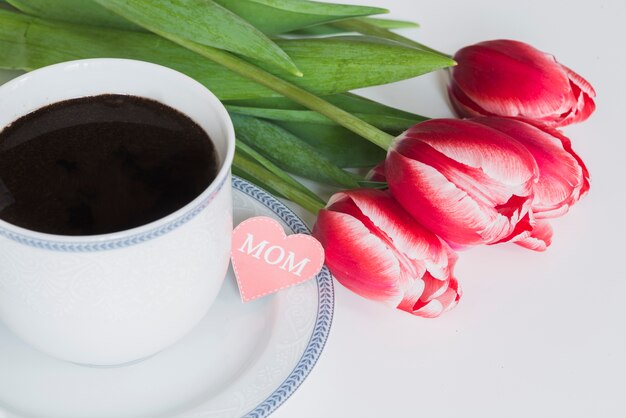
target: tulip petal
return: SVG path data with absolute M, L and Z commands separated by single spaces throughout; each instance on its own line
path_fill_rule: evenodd
M 448 91 L 449 98 L 455 112 L 460 117 L 475 117 L 493 115 L 480 107 L 479 105 L 474 102 L 460 89 L 456 83 L 452 83 L 449 88 Z
M 435 277 L 442 280 L 448 277 L 449 271 L 453 266 L 456 260 L 456 256 L 448 246 L 436 235 L 419 224 L 404 210 L 399 205 L 388 192 L 370 189 L 361 189 L 338 193 L 331 198 L 328 209 L 350 214 L 364 224 L 369 230 L 389 246 L 404 269 L 408 271 L 411 277 L 420 279 L 427 271 Z
M 582 159 L 573 151 L 570 140 L 555 129 L 531 122 L 505 118 L 490 117 L 472 119 L 473 121 L 496 129 L 514 138 L 520 142 L 528 149 L 535 159 L 539 168 L 539 179 L 534 188 L 534 197 L 532 208 L 536 218 L 548 218 L 560 216 L 568 212 L 569 207 L 578 201 L 589 189 L 589 174 Z
M 538 173 L 534 158 L 523 145 L 495 130 L 467 120 L 439 119 L 421 123 L 413 127 L 397 138 L 392 146 L 402 154 L 410 158 L 427 163 L 440 169 L 450 166 L 451 168 L 446 175 L 450 180 L 471 194 L 470 189 L 486 185 L 492 197 L 496 191 L 492 188 L 506 189 L 509 191 L 501 194 L 497 204 L 506 202 L 512 194 L 527 195 L 531 192 L 533 183 Z M 459 176 L 468 175 L 467 181 L 449 178 L 455 171 Z M 423 145 L 427 144 L 440 153 L 439 159 Z M 428 152 L 429 156 L 422 156 Z
M 461 246 L 474 245 L 497 242 L 510 235 L 514 231 L 516 221 L 523 215 L 520 208 L 520 213 L 514 213 L 512 218 L 502 215 L 494 208 L 482 204 L 457 187 L 434 168 L 420 162 L 409 159 L 392 149 L 388 156 L 386 170 L 391 191 L 404 208 L 419 222 L 448 242 Z
M 373 234 L 357 219 L 347 214 L 322 209 L 319 214 L 317 222 L 312 234 L 319 240 L 325 249 L 327 265 L 337 280 L 350 290 L 366 298 L 386 302 L 395 305 L 403 298 L 403 290 L 398 279 L 401 274 L 400 265 L 393 253 L 380 239 Z
M 370 170 L 366 177 L 368 180 L 375 181 L 385 182 L 386 181 L 385 170 L 385 161 L 382 161 L 382 162 L 378 164 L 373 168 Z
M 441 303 L 444 307 L 444 312 L 448 311 L 456 306 L 463 294 L 458 282 L 455 277 L 451 277 L 449 281 L 448 286 L 446 290 L 442 295 L 437 298 Z
M 563 69 L 565 70 L 567 74 L 571 84 L 572 84 L 579 88 L 581 92 L 585 94 L 591 98 L 596 98 L 596 93 L 594 89 L 588 81 L 565 65 L 562 65 Z
M 458 281 L 453 277 L 443 282 L 430 280 L 433 284 L 437 285 L 437 297 L 421 298 L 416 301 L 406 298 L 401 302 L 398 308 L 414 315 L 429 318 L 434 318 L 451 309 L 457 305 L 462 295 L 458 285 Z
M 563 126 L 569 124 L 586 120 L 595 110 L 595 103 L 593 99 L 597 94 L 589 82 L 577 73 L 565 66 L 563 67 L 568 76 L 573 94 L 576 100 L 576 106 L 561 122 L 558 126 Z
M 405 289 L 404 295 L 402 299 L 396 307 L 398 309 L 406 311 L 412 313 L 414 305 L 418 303 L 424 291 L 426 286 L 426 282 L 422 279 L 418 279 L 412 281 L 409 286 Z M 446 281 L 436 281 L 442 286 L 447 286 Z
M 417 316 L 420 316 L 426 318 L 435 318 L 441 315 L 445 311 L 445 307 L 441 301 L 435 299 L 425 303 L 420 303 L 414 306 L 409 312 Z
M 433 277 L 429 275 L 425 275 L 422 279 L 424 282 L 424 289 L 419 299 L 422 301 L 427 302 L 436 299 L 444 294 L 448 287 L 449 283 L 449 277 L 444 281 L 438 280 Z
M 545 251 L 552 241 L 553 231 L 550 225 L 547 221 L 538 221 L 535 226 L 530 235 L 522 239 L 515 241 L 515 243 L 523 247 L 536 251 Z
M 502 243 L 512 242 L 516 242 L 530 236 L 534 227 L 535 221 L 530 212 L 525 212 L 525 214 L 522 218 L 515 222 L 515 227 L 510 235 L 497 242 L 489 243 L 490 245 Z M 525 204 L 530 207 L 530 200 Z

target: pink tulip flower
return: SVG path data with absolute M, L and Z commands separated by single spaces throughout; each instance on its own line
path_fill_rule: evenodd
M 370 189 L 358 189 L 338 193 L 331 197 L 327 207 L 319 213 L 313 234 L 325 248 L 327 265 L 337 280 L 350 290 L 366 298 L 384 302 L 414 315 L 433 318 L 457 305 L 461 295 L 457 281 L 453 275 L 453 269 L 457 256 L 446 243 L 412 219 L 386 191 Z
M 492 40 L 465 47 L 457 52 L 454 58 L 458 65 L 452 69 L 451 84 L 449 88 L 449 95 L 454 108 L 460 116 L 467 117 L 491 115 L 529 119 L 551 126 L 558 127 L 585 120 L 593 113 L 595 92 L 592 86 L 582 77 L 570 69 L 557 62 L 553 56 L 540 51 L 525 43 L 511 40 Z
M 389 149 L 384 171 L 391 192 L 404 209 L 418 222 L 441 237 L 456 249 L 474 245 L 516 241 L 529 237 L 535 223 L 531 209 L 535 184 L 539 177 L 539 169 L 532 154 L 519 142 L 502 132 L 472 121 L 449 119 L 435 119 L 415 125 L 397 138 Z

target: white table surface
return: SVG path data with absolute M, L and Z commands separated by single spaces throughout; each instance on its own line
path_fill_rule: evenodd
M 391 9 L 391 17 L 418 21 L 422 28 L 403 32 L 408 36 L 437 49 L 452 53 L 465 45 L 489 39 L 506 38 L 522 40 L 550 53 L 588 79 L 597 91 L 597 111 L 587 122 L 564 129 L 592 173 L 591 193 L 565 217 L 554 221 L 555 241 L 546 253 L 536 253 L 511 245 L 476 248 L 461 253 L 456 273 L 465 292 L 458 308 L 436 320 L 422 319 L 363 300 L 337 284 L 335 317 L 329 341 L 320 360 L 300 389 L 275 413 L 276 418 L 339 417 L 380 417 L 583 418 L 626 417 L 626 269 L 625 265 L 626 158 L 626 87 L 625 78 L 626 2 L 615 0 L 517 0 L 348 0 L 344 2 L 377 5 Z M 433 117 L 451 117 L 440 73 L 361 92 L 367 96 L 404 109 Z
M 626 37 L 626 1 L 534 0 L 514 2 L 507 0 L 447 0 L 443 1 L 383 0 L 344 0 L 348 3 L 372 4 L 389 8 L 393 18 L 417 20 L 423 27 L 405 34 L 437 49 L 451 53 L 465 45 L 488 39 L 511 38 L 526 41 L 550 53 L 588 79 L 598 92 L 598 109 L 588 122 L 564 129 L 592 173 L 592 192 L 564 218 L 553 221 L 555 236 L 553 245 L 546 253 L 536 253 L 511 245 L 477 248 L 461 253 L 456 273 L 465 292 L 460 306 L 440 319 L 426 320 L 364 300 L 337 284 L 335 317 L 329 341 L 316 367 L 300 388 L 275 414 L 276 418 L 306 417 L 472 417 L 491 418 L 541 417 L 597 418 L 626 416 L 623 400 L 626 383 L 626 268 L 624 263 L 626 155 L 624 69 L 626 65 L 623 42 Z M 395 106 L 433 117 L 451 117 L 441 73 L 387 86 L 369 89 L 360 93 Z

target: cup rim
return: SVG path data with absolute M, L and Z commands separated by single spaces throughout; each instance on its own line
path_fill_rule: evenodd
M 90 235 L 58 235 L 30 230 L 10 223 L 0 219 L 0 235 L 20 243 L 44 249 L 63 251 L 94 251 L 119 248 L 147 241 L 172 231 L 192 219 L 211 203 L 213 198 L 222 188 L 229 178 L 235 151 L 235 133 L 232 121 L 225 107 L 212 91 L 194 79 L 176 70 L 160 65 L 138 60 L 114 58 L 94 58 L 68 61 L 40 68 L 17 77 L 0 86 L 0 96 L 30 78 L 45 76 L 64 71 L 70 67 L 105 66 L 119 69 L 140 67 L 143 71 L 155 70 L 169 73 L 183 82 L 190 83 L 203 91 L 211 103 L 212 107 L 211 111 L 217 113 L 218 117 L 225 126 L 227 150 L 217 175 L 202 193 L 181 208 L 159 219 L 134 228 L 104 234 Z

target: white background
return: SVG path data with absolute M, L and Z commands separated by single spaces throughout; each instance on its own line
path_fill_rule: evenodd
M 275 414 L 276 418 L 297 417 L 534 417 L 601 418 L 626 416 L 626 277 L 625 256 L 626 106 L 626 48 L 626 1 L 531 0 L 527 1 L 479 0 L 412 1 L 408 0 L 346 0 L 347 3 L 371 4 L 391 9 L 391 17 L 418 21 L 423 27 L 403 33 L 437 49 L 451 53 L 468 44 L 496 38 L 510 38 L 525 41 L 555 56 L 589 80 L 597 91 L 597 111 L 587 122 L 564 129 L 592 174 L 591 193 L 564 218 L 553 221 L 555 235 L 552 247 L 545 253 L 536 253 L 511 245 L 477 248 L 461 253 L 456 272 L 465 293 L 460 305 L 446 316 L 433 320 L 422 319 L 363 300 L 337 284 L 335 318 L 328 344 L 316 367 L 301 387 Z M 367 90 L 363 94 L 395 106 L 432 117 L 451 117 L 441 73 Z

